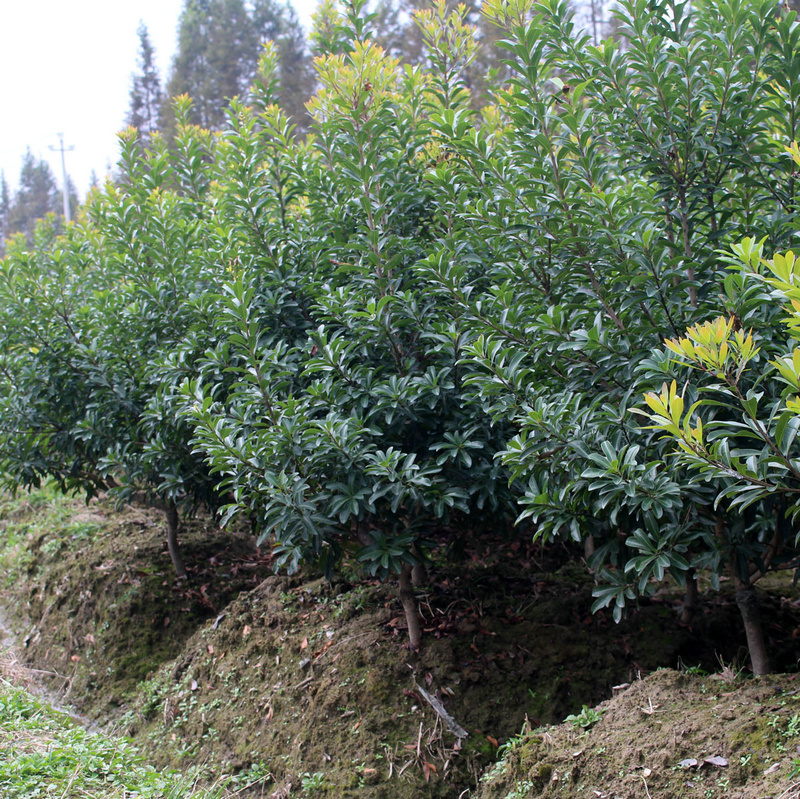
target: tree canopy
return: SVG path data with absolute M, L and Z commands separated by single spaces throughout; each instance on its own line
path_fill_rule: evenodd
M 317 90 L 308 106 L 311 136 L 298 136 L 281 100 L 282 55 L 279 42 L 264 47 L 244 98 L 243 69 L 232 70 L 212 109 L 210 88 L 199 106 L 180 98 L 172 143 L 155 134 L 143 149 L 135 129 L 123 133 L 122 181 L 94 195 L 80 223 L 58 238 L 43 226 L 34 250 L 18 241 L 3 263 L 0 434 L 0 466 L 7 482 L 29 484 L 54 475 L 65 488 L 151 494 L 172 511 L 206 503 L 225 519 L 246 518 L 289 570 L 306 563 L 330 575 L 345 561 L 371 575 L 398 576 L 413 647 L 419 646 L 410 577 L 432 549 L 455 554 L 460 537 L 485 530 L 581 544 L 597 581 L 595 610 L 610 609 L 615 618 L 669 577 L 686 587 L 686 616 L 690 618 L 699 575 L 735 580 L 756 673 L 770 668 L 753 588 L 766 570 L 796 566 L 793 483 L 766 482 L 744 502 L 738 488 L 772 469 L 795 468 L 793 410 L 783 391 L 796 383 L 779 301 L 794 299 L 794 278 L 782 271 L 797 230 L 796 156 L 800 62 L 797 16 L 768 2 L 623 0 L 614 37 L 596 44 L 563 1 L 488 2 L 481 9 L 505 58 L 482 89 L 470 77 L 484 55 L 468 9 L 439 2 L 414 14 L 421 56 L 411 64 L 377 44 L 364 3 L 322 6 L 313 33 Z M 725 401 L 708 403 L 717 435 L 703 467 L 672 455 L 674 437 L 687 436 L 676 387 L 688 362 L 704 367 Z M 238 48 L 241 37 L 223 41 L 225 24 L 260 7 L 190 0 L 184 23 L 204 32 L 192 68 L 199 81 L 215 47 Z M 718 375 L 696 353 L 716 341 Z M 779 286 L 758 266 L 771 252 Z

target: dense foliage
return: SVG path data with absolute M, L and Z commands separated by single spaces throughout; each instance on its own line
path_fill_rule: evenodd
M 769 669 L 754 610 L 753 583 L 762 572 L 794 557 L 794 532 L 775 491 L 757 497 L 745 508 L 729 485 L 698 477 L 633 410 L 649 392 L 681 371 L 661 344 L 722 313 L 779 347 L 780 311 L 768 293 L 718 252 L 748 236 L 775 252 L 788 246 L 797 227 L 794 165 L 783 149 L 799 137 L 800 57 L 796 17 L 767 2 L 720 0 L 699 3 L 623 1 L 614 37 L 597 45 L 574 26 L 567 3 L 491 0 L 481 8 L 508 57 L 487 105 L 475 104 L 467 82 L 481 49 L 464 10 L 438 4 L 416 15 L 424 56 L 406 65 L 376 45 L 362 4 L 322 7 L 314 34 L 318 92 L 308 105 L 312 134 L 300 139 L 278 104 L 281 73 L 277 48 L 265 49 L 250 93 L 229 107 L 226 129 L 214 136 L 190 124 L 191 106 L 180 101 L 174 150 L 154 136 L 142 154 L 132 130 L 123 135 L 122 183 L 93 196 L 81 221 L 58 238 L 43 226 L 35 250 L 17 240 L 3 264 L 0 447 L 5 480 L 28 485 L 53 475 L 66 487 L 111 488 L 122 496 L 144 490 L 173 509 L 205 503 L 250 520 L 288 568 L 313 561 L 330 574 L 345 555 L 371 574 L 399 574 L 414 647 L 419 645 L 409 581 L 434 537 L 451 545 L 488 525 L 542 538 L 565 537 L 585 544 L 598 580 L 596 608 L 611 606 L 617 619 L 628 601 L 653 591 L 668 571 L 687 588 L 686 619 L 691 615 L 698 573 L 735 574 L 756 672 Z M 764 556 L 780 526 L 782 557 Z

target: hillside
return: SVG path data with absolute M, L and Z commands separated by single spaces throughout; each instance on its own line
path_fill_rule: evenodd
M 737 672 L 747 651 L 738 611 L 729 594 L 703 593 L 702 611 L 690 629 L 678 625 L 678 594 L 666 591 L 620 624 L 590 610 L 592 581 L 585 568 L 565 548 L 522 548 L 498 540 L 467 552 L 457 566 L 431 564 L 428 584 L 420 591 L 425 643 L 419 656 L 407 650 L 403 613 L 393 587 L 376 581 L 324 580 L 312 574 L 272 575 L 269 557 L 255 549 L 244 534 L 210 533 L 207 522 L 195 519 L 181 536 L 191 580 L 186 586 L 173 582 L 159 515 L 143 507 L 116 511 L 104 501 L 83 504 L 42 493 L 3 502 L 5 606 L 26 663 L 59 674 L 44 685 L 89 717 L 128 734 L 153 763 L 181 768 L 204 765 L 208 773 L 256 774 L 266 795 L 352 797 L 459 797 L 468 789 L 482 799 L 543 795 L 584 796 L 589 786 L 606 796 L 636 796 L 646 767 L 650 796 L 672 796 L 686 781 L 725 796 L 716 779 L 743 787 L 741 797 L 763 796 L 760 786 L 789 788 L 794 754 L 794 676 L 724 682 L 721 678 L 664 672 L 639 680 L 658 667 Z M 773 600 L 763 593 L 774 657 L 787 669 L 798 656 L 799 614 L 793 599 Z M 598 705 L 621 683 L 634 685 L 599 708 L 602 719 L 585 734 L 571 723 L 546 729 L 571 714 L 593 720 L 582 707 Z M 717 766 L 681 772 L 680 760 L 720 755 L 730 762 L 726 771 Z M 446 715 L 469 734 L 459 738 L 447 727 Z M 527 740 L 516 741 L 522 727 L 535 730 Z M 501 754 L 508 765 L 492 766 Z M 429 700 L 440 700 L 441 716 Z

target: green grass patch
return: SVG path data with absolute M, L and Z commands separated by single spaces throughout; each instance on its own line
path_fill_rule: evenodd
M 89 542 L 102 533 L 103 529 L 102 521 L 93 515 L 81 499 L 63 494 L 52 484 L 46 484 L 42 488 L 12 493 L 7 491 L 0 491 L 0 580 L 2 587 L 8 588 L 17 584 L 20 579 L 24 578 L 37 559 L 33 548 L 37 540 L 44 556 L 52 558 L 57 557 L 65 550 L 74 549 Z
M 192 777 L 168 771 L 159 772 L 145 763 L 134 747 L 126 741 L 98 733 L 89 732 L 38 700 L 25 690 L 0 680 L 0 794 L 7 799 L 35 799 L 39 797 L 114 799 L 219 799 L 225 794 L 222 788 L 199 788 Z

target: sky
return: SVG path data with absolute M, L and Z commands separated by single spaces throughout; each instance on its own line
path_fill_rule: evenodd
M 12 191 L 16 188 L 23 157 L 28 147 L 34 156 L 49 161 L 60 187 L 62 182 L 61 154 L 57 151 L 60 132 L 65 146 L 75 148 L 65 153 L 66 169 L 83 199 L 93 170 L 101 181 L 118 157 L 116 134 L 123 128 L 128 106 L 131 79 L 136 70 L 138 51 L 137 29 L 141 20 L 147 26 L 164 83 L 176 47 L 177 23 L 185 0 L 25 0 L 0 0 L 0 167 Z M 301 20 L 307 28 L 316 0 L 293 0 Z

